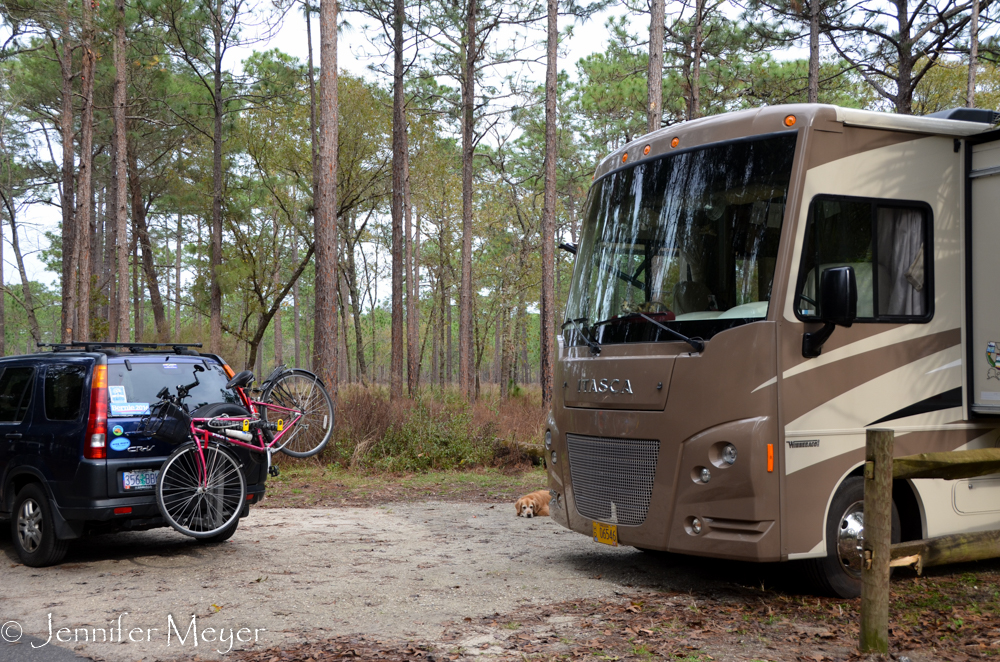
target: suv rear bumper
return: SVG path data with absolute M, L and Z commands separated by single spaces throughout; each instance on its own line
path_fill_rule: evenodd
M 153 490 L 140 496 L 95 500 L 88 506 L 64 508 L 57 505 L 54 509 L 57 536 L 61 539 L 72 539 L 82 537 L 89 524 L 99 530 L 108 529 L 138 530 L 165 526 L 166 522 L 160 514 Z M 263 497 L 265 490 L 265 484 L 247 486 L 247 500 L 240 517 L 246 517 L 249 513 L 249 506 L 258 503 Z

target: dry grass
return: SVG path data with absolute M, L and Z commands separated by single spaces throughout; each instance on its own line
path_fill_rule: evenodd
M 392 402 L 385 387 L 365 388 L 353 385 L 341 389 L 338 396 L 335 440 L 319 459 L 324 463 L 335 463 L 345 468 L 375 470 L 402 471 L 446 470 L 479 467 L 510 469 L 538 464 L 540 457 L 540 445 L 546 413 L 537 389 L 524 391 L 504 401 L 495 391 L 484 391 L 477 401 L 470 404 L 455 390 L 424 389 L 413 399 L 403 398 Z

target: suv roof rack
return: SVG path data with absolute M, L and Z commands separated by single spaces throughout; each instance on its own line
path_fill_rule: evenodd
M 54 352 L 67 351 L 78 349 L 88 352 L 98 352 L 120 348 L 126 348 L 132 353 L 142 353 L 146 350 L 168 348 L 172 349 L 174 353 L 181 355 L 198 355 L 198 352 L 190 350 L 189 348 L 201 348 L 203 343 L 140 343 L 118 342 L 75 341 L 70 343 L 38 343 L 38 348 L 51 348 Z

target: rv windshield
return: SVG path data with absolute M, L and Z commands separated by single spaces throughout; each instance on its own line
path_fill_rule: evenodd
M 766 317 L 797 134 L 790 132 L 761 138 L 723 143 L 642 162 L 604 177 L 591 190 L 566 313 L 565 337 L 567 345 L 585 344 L 584 333 L 591 342 L 606 344 L 678 340 L 664 326 L 686 336 L 708 339 L 722 330 Z

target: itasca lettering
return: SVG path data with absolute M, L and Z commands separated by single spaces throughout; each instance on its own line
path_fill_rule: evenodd
M 578 380 L 578 393 L 604 393 L 609 392 L 615 394 L 634 394 L 629 379 L 622 380 L 618 379 L 603 379 L 599 380 L 586 378 Z

